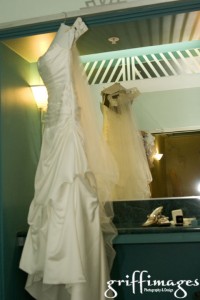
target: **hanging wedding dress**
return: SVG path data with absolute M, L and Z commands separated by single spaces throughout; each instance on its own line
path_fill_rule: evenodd
M 29 228 L 19 267 L 29 274 L 25 289 L 37 300 L 100 300 L 105 299 L 104 294 L 114 253 L 111 243 L 116 232 L 111 220 L 112 209 L 108 202 L 106 207 L 110 210 L 110 215 L 105 213 L 105 202 L 111 199 L 112 188 L 117 179 L 117 169 L 110 153 L 100 136 L 96 122 L 95 109 L 92 108 L 92 101 L 87 89 L 87 84 L 80 68 L 75 42 L 88 28 L 79 17 L 73 26 L 61 25 L 52 43 L 47 51 L 38 61 L 39 71 L 48 91 L 48 107 L 40 157 L 35 179 L 35 195 L 30 207 L 28 218 Z
M 118 165 L 119 173 L 119 180 L 113 192 L 113 199 L 117 200 L 134 199 L 141 199 L 150 198 L 151 194 L 149 185 L 152 180 L 152 178 L 143 142 L 142 136 L 137 127 L 134 116 L 132 107 L 132 103 L 139 93 L 139 92 L 136 88 L 132 89 L 125 89 L 120 83 L 116 83 L 102 91 L 103 130 L 105 138 L 113 154 Z

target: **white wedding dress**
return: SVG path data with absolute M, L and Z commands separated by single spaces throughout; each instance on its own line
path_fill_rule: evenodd
M 87 93 L 87 86 L 82 77 L 75 45 L 76 40 L 88 29 L 82 20 L 78 18 L 73 26 L 61 25 L 52 43 L 47 51 L 38 61 L 39 70 L 48 91 L 48 106 L 43 137 L 41 152 L 35 179 L 35 195 L 30 207 L 28 218 L 29 229 L 20 263 L 20 268 L 29 274 L 25 288 L 35 299 L 42 300 L 100 300 L 105 299 L 104 294 L 114 254 L 111 242 L 116 232 L 109 216 L 105 214 L 104 203 L 110 199 L 112 187 L 117 179 L 117 171 L 112 157 L 95 128 L 99 128 L 97 123 L 95 126 L 95 116 L 91 106 L 92 101 Z

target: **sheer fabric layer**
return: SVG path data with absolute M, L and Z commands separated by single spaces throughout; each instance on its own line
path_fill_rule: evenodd
M 120 200 L 126 200 L 151 198 L 151 194 L 149 185 L 152 180 L 152 178 L 148 163 L 142 138 L 135 121 L 134 114 L 131 102 L 123 95 L 117 100 L 117 108 L 114 110 L 102 104 L 103 118 L 104 116 L 103 130 L 105 138 L 117 163 L 119 171 L 119 179 L 113 191 L 113 199 Z M 134 95 L 137 96 L 138 92 Z

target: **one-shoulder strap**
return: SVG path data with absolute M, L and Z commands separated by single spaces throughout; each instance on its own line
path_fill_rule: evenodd
M 74 23 L 73 26 L 75 29 L 75 40 L 76 40 L 89 29 L 88 28 L 87 26 L 79 16 Z

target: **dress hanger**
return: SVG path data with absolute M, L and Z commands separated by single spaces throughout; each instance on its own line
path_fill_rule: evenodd
M 113 85 L 109 86 L 109 87 L 104 89 L 102 92 L 102 94 L 114 94 L 112 95 L 119 93 L 121 91 L 125 91 L 126 89 L 119 83 L 114 83 Z
M 65 17 L 63 22 L 66 26 L 67 17 L 67 13 L 65 12 L 63 12 Z
M 87 25 L 84 23 L 81 17 L 77 17 L 77 18 L 72 26 L 76 31 L 76 39 L 81 35 L 85 33 L 88 29 Z M 68 16 L 66 12 L 63 12 L 63 13 L 65 17 L 63 22 L 62 23 L 66 25 L 67 27 L 68 25 L 66 24 Z

